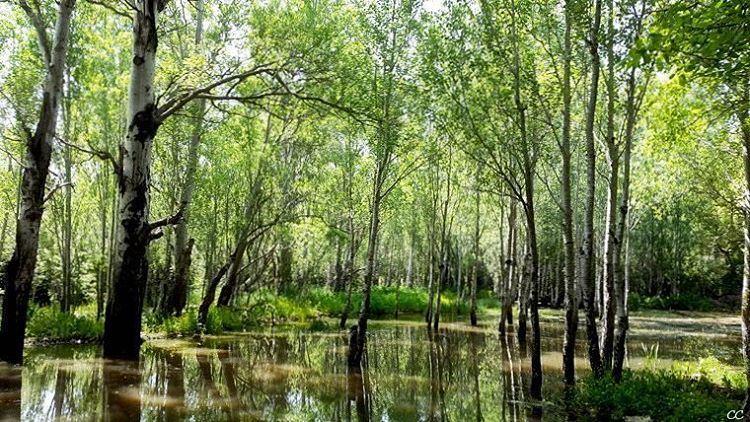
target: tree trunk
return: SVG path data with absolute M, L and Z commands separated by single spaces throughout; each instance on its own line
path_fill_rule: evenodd
M 636 74 L 635 69 L 631 69 L 627 84 L 625 140 L 623 152 L 623 169 L 622 192 L 619 210 L 619 217 L 614 246 L 613 263 L 616 309 L 616 320 L 612 371 L 613 377 L 616 382 L 620 381 L 624 364 L 626 348 L 626 337 L 629 326 L 627 303 L 628 288 L 627 251 L 624 265 L 621 264 L 622 249 L 629 232 L 628 226 L 631 164 L 631 155 L 634 133 L 638 110 L 638 96 L 636 92 Z
M 517 228 L 517 202 L 511 199 L 508 221 L 507 255 L 505 263 L 507 270 L 506 272 L 507 280 L 505 284 L 505 294 L 502 299 L 501 314 L 498 330 L 503 336 L 506 332 L 506 323 L 512 324 L 512 305 L 515 288 L 515 270 L 516 264 L 515 260 L 516 256 Z
M 605 228 L 603 278 L 604 287 L 602 291 L 603 298 L 602 333 L 601 345 L 602 363 L 604 370 L 612 368 L 615 314 L 617 306 L 614 289 L 614 252 L 615 244 L 621 241 L 616 235 L 617 207 L 619 167 L 619 149 L 616 143 L 614 131 L 615 96 L 614 47 L 614 0 L 609 0 L 608 15 L 607 64 L 607 108 L 606 143 L 609 168 L 608 195 Z
M 348 367 L 360 367 L 361 361 L 366 339 L 366 332 L 370 309 L 372 283 L 375 276 L 375 266 L 377 239 L 380 222 L 380 207 L 382 199 L 381 189 L 384 176 L 384 166 L 387 162 L 387 158 L 378 163 L 373 184 L 372 201 L 366 263 L 366 270 L 364 279 L 362 300 L 358 322 L 356 329 L 352 328 L 352 336 L 356 335 L 356 341 L 350 341 L 350 347 L 348 357 Z
M 480 211 L 480 194 L 479 187 L 478 184 L 475 193 L 475 211 L 474 244 L 474 250 L 471 275 L 470 300 L 470 321 L 472 326 L 477 326 L 477 293 L 480 247 L 480 233 L 479 229 Z
M 345 265 L 346 267 L 346 279 L 345 283 L 347 286 L 347 292 L 346 303 L 340 319 L 340 323 L 339 325 L 341 329 L 345 328 L 349 313 L 351 309 L 351 303 L 355 277 L 354 263 L 357 249 L 357 245 L 355 236 L 353 218 L 351 213 L 348 218 L 349 234 L 349 250 L 347 260 Z
M 63 80 L 68 44 L 71 17 L 75 4 L 75 0 L 61 0 L 59 6 L 53 42 L 51 46 L 46 42 L 46 32 L 40 32 L 40 43 L 49 47 L 43 55 L 47 72 L 45 80 L 39 119 L 34 134 L 28 133 L 23 178 L 20 188 L 21 196 L 17 221 L 14 253 L 6 268 L 6 289 L 3 302 L 2 317 L 0 328 L 0 359 L 10 363 L 21 363 L 23 358 L 23 347 L 27 317 L 28 301 L 30 296 L 37 259 L 39 236 L 42 216 L 44 209 L 45 184 L 47 179 L 52 148 L 52 142 L 55 136 L 60 101 L 63 88 Z
M 746 397 L 743 407 L 744 411 L 750 414 L 750 94 L 746 87 L 742 100 L 742 110 L 738 112 L 738 117 L 741 123 L 741 127 L 744 150 L 744 154 L 743 159 L 744 163 L 745 189 L 746 187 L 744 210 L 745 214 L 744 241 L 744 265 L 741 301 L 742 345 L 743 354 L 745 365 L 745 375 L 749 383 L 746 392 Z
M 442 247 L 443 251 L 440 266 L 440 272 L 438 282 L 436 287 L 435 310 L 433 317 L 433 328 L 436 332 L 439 327 L 439 321 L 440 321 L 442 290 L 448 279 L 449 261 L 448 257 L 449 253 L 449 247 L 446 240 L 443 240 L 443 245 Z
M 184 183 L 180 197 L 180 207 L 184 210 L 183 219 L 175 226 L 175 244 L 174 248 L 175 276 L 170 296 L 166 302 L 166 306 L 162 311 L 166 313 L 180 315 L 187 304 L 187 295 L 190 276 L 191 246 L 188 236 L 189 207 L 191 203 L 195 184 L 195 175 L 197 171 L 198 159 L 198 148 L 202 139 L 203 123 L 203 118 L 206 108 L 205 99 L 197 99 L 196 103 L 195 120 L 188 151 L 188 160 Z M 195 5 L 197 13 L 196 20 L 195 45 L 197 49 L 202 42 L 203 28 L 204 0 L 197 0 Z
M 221 267 L 209 282 L 206 288 L 206 290 L 198 311 L 198 323 L 204 326 L 206 325 L 209 310 L 215 298 L 215 294 L 219 283 L 230 267 L 235 260 L 236 250 L 229 258 L 225 264 Z
M 243 233 L 238 240 L 238 244 L 234 254 L 233 255 L 233 260 L 229 269 L 226 281 L 220 292 L 219 297 L 217 302 L 217 306 L 222 307 L 230 306 L 233 297 L 237 288 L 239 279 L 238 275 L 241 268 L 244 255 L 248 245 L 248 242 L 245 234 Z
M 433 316 L 434 290 L 434 273 L 435 251 L 435 236 L 436 224 L 437 204 L 436 199 L 433 202 L 433 206 L 432 210 L 433 214 L 430 221 L 429 245 L 428 258 L 429 262 L 428 283 L 428 299 L 427 308 L 425 316 L 425 320 L 428 327 L 431 325 Z
M 584 301 L 586 313 L 586 328 L 588 343 L 588 352 L 589 360 L 593 374 L 597 377 L 602 376 L 602 369 L 596 318 L 595 289 L 596 276 L 595 271 L 594 248 L 594 222 L 595 200 L 596 154 L 594 134 L 594 129 L 600 68 L 599 47 L 598 39 L 601 17 L 601 0 L 595 0 L 593 21 L 590 31 L 589 47 L 592 62 L 591 73 L 591 84 L 586 114 L 586 130 L 587 186 L 585 204 L 583 230 L 583 243 L 581 249 L 582 267 L 580 272 L 581 282 L 585 290 Z
M 149 224 L 150 196 L 149 192 L 152 142 L 161 123 L 157 118 L 153 92 L 155 63 L 157 44 L 157 17 L 163 2 L 158 0 L 141 0 L 136 3 L 133 19 L 133 55 L 129 93 L 128 123 L 127 134 L 121 148 L 118 188 L 119 202 L 116 251 L 113 267 L 112 287 L 107 301 L 103 348 L 103 357 L 133 360 L 138 360 L 141 341 L 140 335 L 143 304 L 148 276 L 148 260 L 146 255 L 151 228 Z
M 63 291 L 61 307 L 61 311 L 65 313 L 69 313 L 71 309 L 72 279 L 72 265 L 71 258 L 72 236 L 72 164 L 71 147 L 67 145 L 63 149 L 64 172 L 64 182 L 66 185 L 64 189 L 63 219 L 62 230 L 62 275 Z M 67 115 L 64 111 L 63 113 L 67 120 Z M 65 126 L 67 130 L 68 123 L 66 121 Z

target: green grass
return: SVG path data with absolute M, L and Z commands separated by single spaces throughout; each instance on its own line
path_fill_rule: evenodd
M 657 369 L 653 367 L 637 371 L 625 371 L 621 381 L 618 385 L 610 378 L 596 379 L 590 376 L 583 379 L 577 386 L 572 411 L 583 420 L 621 420 L 628 416 L 649 416 L 656 421 L 701 421 L 724 420 L 726 414 L 729 410 L 741 408 L 744 391 L 746 383 L 740 371 L 721 363 L 714 358 L 700 360 L 696 363 L 678 363 L 667 369 Z
M 383 317 L 395 315 L 397 310 L 399 314 L 417 314 L 425 312 L 429 298 L 427 290 L 416 288 L 375 286 L 372 290 L 371 303 L 371 316 L 376 317 Z M 342 314 L 346 301 L 346 294 L 342 292 L 335 292 L 322 288 L 315 288 L 299 297 L 289 297 L 290 299 L 303 305 L 315 309 L 320 313 L 326 316 L 337 317 Z M 451 291 L 444 291 L 441 298 L 441 312 L 448 314 L 468 314 L 468 303 L 459 301 L 456 294 Z M 352 311 L 357 312 L 361 305 L 362 296 L 359 291 L 352 294 Z M 486 299 L 486 303 L 490 303 L 490 299 Z
M 706 312 L 715 311 L 720 309 L 706 297 L 694 294 L 687 293 L 668 296 L 642 296 L 638 294 L 630 293 L 629 298 L 629 308 L 634 311 L 641 310 L 680 310 Z
M 337 318 L 341 316 L 346 304 L 346 292 L 334 292 L 324 288 L 313 288 L 302 294 L 290 293 L 279 296 L 268 290 L 257 291 L 242 300 L 248 302 L 246 306 L 227 308 L 211 308 L 205 327 L 198 327 L 196 310 L 190 310 L 179 317 L 161 318 L 154 314 L 146 314 L 145 319 L 146 331 L 163 333 L 170 336 L 189 335 L 202 331 L 211 334 L 234 331 L 243 331 L 259 326 L 282 323 L 299 322 L 310 323 L 310 329 L 319 330 L 326 326 L 325 317 Z M 394 316 L 397 309 L 399 314 L 422 314 L 427 307 L 428 295 L 425 289 L 374 286 L 372 291 L 371 302 L 371 316 L 375 318 L 385 318 Z M 442 313 L 446 315 L 463 314 L 468 313 L 468 304 L 458 300 L 456 294 L 450 291 L 445 291 L 441 299 Z M 357 292 L 352 295 L 350 318 L 356 316 L 361 304 L 361 293 Z M 479 300 L 479 307 L 497 307 L 497 300 L 492 297 L 490 293 L 485 293 Z
M 94 315 L 85 312 L 69 313 L 64 313 L 55 307 L 43 307 L 30 310 L 29 318 L 26 331 L 28 337 L 58 341 L 68 341 L 72 340 L 93 341 L 101 339 L 103 332 L 103 321 L 97 321 Z

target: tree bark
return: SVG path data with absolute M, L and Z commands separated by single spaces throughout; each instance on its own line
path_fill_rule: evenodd
M 222 288 L 216 305 L 220 307 L 225 307 L 229 306 L 237 288 L 239 271 L 242 266 L 242 261 L 248 245 L 247 236 L 243 233 L 238 240 L 238 244 L 234 254 L 233 255 L 233 260 L 229 269 L 226 282 Z
M 67 145 L 63 149 L 64 172 L 64 181 L 65 185 L 64 190 L 63 218 L 62 231 L 62 276 L 63 290 L 61 307 L 61 311 L 65 313 L 69 313 L 71 309 L 72 281 L 72 266 L 71 257 L 72 235 L 72 164 L 71 147 Z M 69 122 L 65 122 L 66 133 Z M 67 120 L 67 110 L 63 112 Z
M 194 124 L 188 149 L 188 159 L 184 183 L 181 189 L 179 205 L 184 211 L 183 219 L 175 226 L 174 259 L 175 265 L 174 278 L 171 283 L 167 282 L 166 289 L 162 301 L 160 311 L 164 314 L 169 315 L 173 314 L 180 315 L 183 311 L 187 303 L 187 298 L 190 276 L 191 248 L 188 248 L 189 239 L 188 232 L 189 210 L 195 186 L 195 175 L 197 171 L 198 159 L 198 148 L 202 139 L 203 119 L 206 109 L 206 102 L 203 98 L 195 100 Z M 194 42 L 196 49 L 201 45 L 203 33 L 203 26 L 204 4 L 203 0 L 197 0 L 195 5 L 196 9 L 196 28 Z
M 21 196 L 17 221 L 14 253 L 6 268 L 6 289 L 3 301 L 2 320 L 0 327 L 0 359 L 10 363 L 22 363 L 23 351 L 28 305 L 37 258 L 40 228 L 44 207 L 45 185 L 48 174 L 52 148 L 52 142 L 55 136 L 61 96 L 63 91 L 64 73 L 67 52 L 71 18 L 76 0 L 63 0 L 59 2 L 53 42 L 50 47 L 45 32 L 39 32 L 40 42 L 42 46 L 47 70 L 43 91 L 39 120 L 33 135 L 29 130 L 27 137 L 25 164 L 20 188 Z M 27 13 L 34 14 L 29 7 Z
M 626 118 L 625 135 L 623 151 L 623 170 L 622 191 L 619 210 L 619 218 L 616 235 L 618 241 L 614 243 L 613 266 L 616 308 L 617 306 L 612 373 L 615 383 L 620 381 L 624 364 L 626 349 L 626 341 L 627 331 L 629 327 L 627 302 L 628 303 L 629 266 L 628 244 L 629 231 L 628 224 L 631 165 L 631 155 L 635 126 L 640 105 L 641 97 L 645 91 L 645 86 L 639 95 L 636 91 L 636 69 L 631 67 L 627 83 Z M 625 244 L 625 263 L 621 265 L 621 260 L 623 244 Z M 642 30 L 642 22 L 638 22 L 637 38 Z
M 366 332 L 370 309 L 372 283 L 375 276 L 375 266 L 377 237 L 379 232 L 380 218 L 380 207 L 382 199 L 382 183 L 384 176 L 384 169 L 388 159 L 383 159 L 378 162 L 376 172 L 373 183 L 372 202 L 370 216 L 370 222 L 365 275 L 364 279 L 362 300 L 358 322 L 356 330 L 352 329 L 352 336 L 356 336 L 356 341 L 350 341 L 350 346 L 348 358 L 348 367 L 360 367 L 361 361 L 366 339 Z
M 480 194 L 478 180 L 477 181 L 477 186 L 475 190 L 475 216 L 474 239 L 474 249 L 471 275 L 470 300 L 470 321 L 472 326 L 477 326 L 477 292 L 480 249 L 480 232 L 479 228 L 480 214 Z M 477 179 L 479 179 L 478 174 Z
M 600 68 L 599 47 L 598 41 L 601 18 L 601 0 L 595 0 L 593 21 L 590 31 L 590 37 L 588 41 L 592 63 L 591 68 L 591 84 L 586 113 L 586 132 L 587 184 L 583 228 L 583 241 L 581 249 L 581 263 L 582 267 L 580 272 L 581 282 L 585 290 L 584 301 L 586 313 L 586 328 L 588 343 L 588 356 L 593 374 L 597 377 L 602 376 L 602 369 L 596 318 L 595 289 L 596 276 L 595 271 L 594 248 L 594 227 L 596 160 L 594 129 Z
M 743 279 L 741 299 L 742 348 L 745 367 L 745 375 L 749 383 L 746 392 L 746 397 L 743 406 L 744 411 L 750 414 L 750 86 L 746 86 L 743 95 L 741 109 L 737 114 L 741 124 L 741 128 L 744 151 L 743 161 L 744 165 L 745 187 L 744 210 L 745 216 L 744 239 L 744 249 L 743 253 L 744 263 Z
M 615 99 L 614 44 L 614 0 L 609 0 L 608 14 L 607 65 L 607 78 L 606 82 L 607 94 L 607 112 L 606 135 L 607 156 L 609 164 L 608 195 L 605 228 L 603 278 L 604 288 L 602 289 L 603 297 L 602 332 L 601 344 L 602 364 L 605 370 L 611 369 L 613 357 L 615 314 L 618 305 L 615 297 L 614 274 L 615 269 L 613 265 L 615 245 L 620 242 L 620 238 L 616 235 L 618 188 L 619 168 L 619 150 L 615 138 L 614 129 Z
M 153 88 L 157 42 L 157 17 L 164 2 L 157 0 L 141 0 L 136 2 L 133 20 L 133 55 L 130 79 L 127 135 L 120 148 L 118 191 L 119 202 L 116 252 L 113 264 L 113 277 L 111 289 L 107 302 L 103 347 L 103 357 L 130 360 L 138 360 L 141 341 L 140 335 L 143 304 L 148 276 L 148 260 L 146 255 L 151 229 L 149 224 L 150 198 L 149 191 L 152 143 L 161 122 L 157 117 Z
M 218 285 L 221 280 L 227 272 L 230 266 L 235 260 L 236 250 L 229 258 L 225 264 L 221 267 L 208 283 L 205 293 L 198 310 L 198 323 L 204 326 L 206 324 L 210 307 L 213 303 Z
M 505 293 L 502 299 L 501 314 L 498 330 L 503 336 L 506 332 L 506 323 L 512 324 L 512 304 L 514 299 L 515 287 L 516 250 L 517 236 L 517 202 L 511 198 L 508 219 L 507 256 L 505 262 L 507 269 L 506 274 L 507 280 L 505 283 Z

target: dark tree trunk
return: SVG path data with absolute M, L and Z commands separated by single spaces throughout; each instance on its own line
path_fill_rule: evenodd
M 218 271 L 210 281 L 206 287 L 205 293 L 198 311 L 198 323 L 205 326 L 207 319 L 210 306 L 213 304 L 218 284 L 227 272 L 234 259 L 234 252 L 228 260 Z
M 157 16 L 164 3 L 158 0 L 141 0 L 136 3 L 133 20 L 133 55 L 129 93 L 129 113 L 127 137 L 121 146 L 119 173 L 119 214 L 117 230 L 117 249 L 113 266 L 113 283 L 107 302 L 103 347 L 103 357 L 108 358 L 138 360 L 141 341 L 140 335 L 143 305 L 148 277 L 148 260 L 146 255 L 152 227 L 148 224 L 150 207 L 150 189 L 151 146 L 160 124 L 154 100 L 153 86 L 157 41 Z
M 71 17 L 75 4 L 75 0 L 64 0 L 59 2 L 59 7 L 53 44 L 49 45 L 46 35 L 46 28 L 37 28 L 48 71 L 45 81 L 39 120 L 33 134 L 27 133 L 26 155 L 20 191 L 19 211 L 16 227 L 15 248 L 11 259 L 5 268 L 6 284 L 0 328 L 0 359 L 10 363 L 21 363 L 23 359 L 23 348 L 27 318 L 28 303 L 32 287 L 32 283 L 37 260 L 39 236 L 44 206 L 45 188 L 48 172 L 63 86 L 63 80 L 68 44 Z M 25 9 L 32 20 L 39 17 L 27 7 Z
M 240 236 L 237 248 L 233 256 L 233 260 L 229 269 L 226 281 L 220 292 L 219 297 L 217 302 L 217 306 L 222 307 L 230 306 L 232 299 L 234 296 L 239 280 L 239 271 L 242 265 L 242 260 L 248 245 L 248 244 L 244 234 Z

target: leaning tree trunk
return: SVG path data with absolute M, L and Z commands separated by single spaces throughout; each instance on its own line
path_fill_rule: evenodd
M 582 259 L 580 275 L 585 294 L 584 299 L 586 314 L 586 329 L 588 341 L 588 355 L 592 371 L 596 377 L 601 377 L 602 369 L 597 327 L 595 300 L 595 284 L 596 280 L 594 254 L 594 225 L 596 161 L 594 130 L 600 68 L 599 48 L 598 39 L 601 17 L 601 0 L 596 0 L 592 27 L 591 27 L 589 44 L 592 63 L 591 72 L 591 84 L 586 115 L 586 131 L 587 185 L 584 214 L 583 235 L 583 242 L 581 250 Z
M 149 223 L 150 195 L 149 191 L 152 143 L 160 124 L 154 100 L 154 75 L 157 44 L 157 16 L 164 2 L 159 0 L 139 0 L 136 4 L 133 20 L 133 55 L 130 78 L 127 135 L 121 146 L 118 187 L 119 202 L 116 249 L 113 265 L 113 277 L 111 289 L 107 302 L 103 347 L 103 357 L 137 360 L 139 356 L 142 312 L 148 274 L 147 250 L 151 229 Z
M 13 255 L 6 268 L 6 289 L 3 302 L 2 321 L 0 328 L 0 359 L 10 363 L 21 363 L 23 358 L 23 348 L 27 316 L 28 305 L 37 258 L 40 228 L 44 207 L 45 185 L 48 174 L 53 140 L 55 136 L 60 102 L 63 86 L 63 78 L 67 52 L 71 18 L 76 0 L 61 0 L 59 4 L 53 44 L 47 42 L 45 28 L 38 28 L 40 43 L 43 47 L 47 71 L 42 98 L 39 121 L 33 134 L 28 133 L 26 157 L 20 189 L 21 195 L 16 227 L 15 249 Z M 35 21 L 37 17 L 29 9 L 30 18 Z
M 220 292 L 219 297 L 217 302 L 217 306 L 222 307 L 226 307 L 230 305 L 239 281 L 239 272 L 242 266 L 242 261 L 248 245 L 247 235 L 243 233 L 238 240 L 238 244 L 235 252 L 233 256 L 233 260 L 229 269 L 226 281 Z
M 207 284 L 204 296 L 199 307 L 198 314 L 198 322 L 201 326 L 205 326 L 207 322 L 209 310 L 215 298 L 215 294 L 219 283 L 228 270 L 230 266 L 234 261 L 235 251 L 227 261 L 217 272 Z
M 613 261 L 615 244 L 621 242 L 615 233 L 617 217 L 616 213 L 618 193 L 619 159 L 619 153 L 614 134 L 615 93 L 614 50 L 614 1 L 610 0 L 608 14 L 607 67 L 607 78 L 606 82 L 607 94 L 607 107 L 606 142 L 609 165 L 608 197 L 606 214 L 604 248 L 603 255 L 604 259 L 603 272 L 603 309 L 601 345 L 602 363 L 605 370 L 612 368 L 615 315 L 617 305 L 614 289 L 614 270 Z

